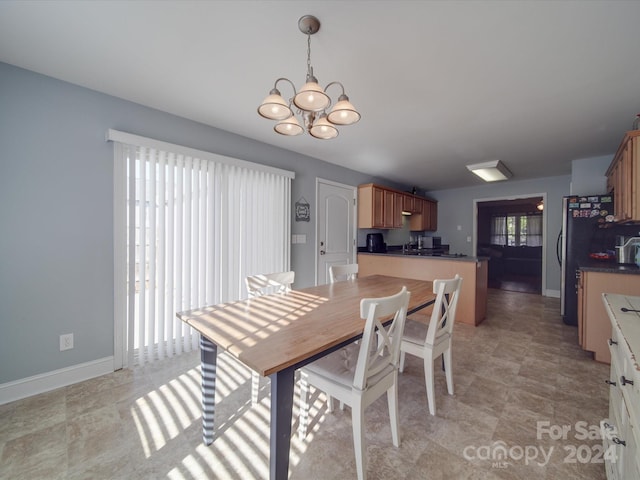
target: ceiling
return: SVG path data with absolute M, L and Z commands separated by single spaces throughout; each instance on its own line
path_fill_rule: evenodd
M 572 160 L 613 154 L 640 109 L 640 69 L 637 27 L 640 16 L 640 1 L 207 1 L 5 1 L 0 1 L 0 61 L 103 92 L 286 149 L 427 191 L 483 184 L 464 165 L 500 158 L 513 173 L 513 180 L 570 174 Z M 279 77 L 288 77 L 300 88 L 306 75 L 307 38 L 297 29 L 298 18 L 311 13 L 321 20 L 321 30 L 311 37 L 311 63 L 321 86 L 338 79 L 362 116 L 360 123 L 340 129 L 339 138 L 324 141 L 309 136 L 283 137 L 273 131 L 274 123 L 258 116 L 256 109 Z M 284 84 L 281 89 L 284 97 L 292 95 Z M 328 91 L 335 100 L 338 89 Z

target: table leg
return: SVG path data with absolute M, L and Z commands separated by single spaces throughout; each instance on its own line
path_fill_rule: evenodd
M 213 443 L 214 429 L 215 395 L 216 372 L 217 364 L 217 346 L 212 342 L 202 335 L 200 335 L 201 363 L 202 390 L 203 420 L 203 440 L 206 445 L 210 445 Z
M 271 420 L 270 425 L 270 480 L 284 480 L 288 478 L 290 443 L 291 434 L 294 382 L 294 377 L 295 369 L 289 368 L 271 375 L 271 411 L 270 416 Z

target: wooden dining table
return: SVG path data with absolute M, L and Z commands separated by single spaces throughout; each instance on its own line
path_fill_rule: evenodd
M 351 280 L 290 291 L 285 294 L 268 295 L 239 301 L 208 306 L 177 313 L 177 317 L 200 333 L 203 409 L 203 439 L 208 446 L 213 442 L 214 432 L 215 388 L 217 353 L 218 347 L 260 374 L 271 378 L 270 449 L 270 479 L 286 479 L 288 475 L 295 370 L 356 340 L 362 335 L 365 322 L 360 316 L 360 299 L 390 296 L 399 292 L 404 285 L 411 292 L 408 312 L 413 313 L 434 303 L 433 282 L 377 275 Z

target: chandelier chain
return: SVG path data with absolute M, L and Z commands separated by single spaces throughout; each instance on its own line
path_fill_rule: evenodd
M 307 73 L 308 77 L 309 75 L 313 76 L 313 74 L 310 60 L 311 40 L 311 34 L 309 33 L 307 34 L 308 38 L 307 59 Z

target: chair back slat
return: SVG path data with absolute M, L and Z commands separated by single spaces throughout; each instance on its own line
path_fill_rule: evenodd
M 267 274 L 252 275 L 245 278 L 245 283 L 249 297 L 255 297 L 268 294 L 281 293 L 285 293 L 290 290 L 295 278 L 295 272 L 291 271 L 286 272 L 279 272 Z
M 369 379 L 387 369 L 391 371 L 397 368 L 399 361 L 400 345 L 405 322 L 410 294 L 404 286 L 399 293 L 388 297 L 378 298 L 366 298 L 361 300 L 360 309 L 361 317 L 366 320 L 354 376 L 354 388 L 361 390 L 366 389 Z M 386 327 L 381 323 L 387 320 L 393 315 L 393 321 Z
M 358 264 L 347 264 L 345 265 L 332 265 L 329 270 L 330 276 L 330 283 L 334 283 L 338 281 L 349 280 L 357 278 L 358 270 Z
M 462 278 L 457 274 L 453 279 L 442 280 L 438 279 L 434 280 L 433 291 L 436 295 L 436 299 L 434 305 L 428 330 L 425 343 L 433 345 L 437 342 L 440 337 L 452 334 Z

